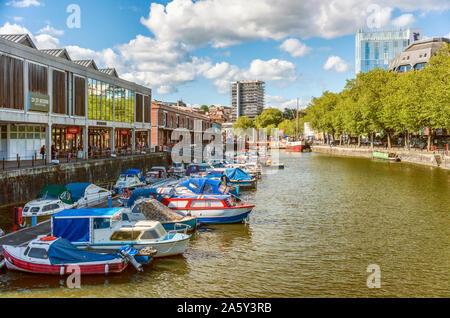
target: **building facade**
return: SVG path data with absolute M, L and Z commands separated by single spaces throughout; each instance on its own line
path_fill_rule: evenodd
M 232 121 L 236 121 L 239 117 L 244 116 L 253 119 L 262 113 L 264 108 L 264 100 L 265 84 L 264 82 L 255 80 L 256 81 L 238 81 L 231 84 L 232 104 Z
M 416 41 L 406 47 L 406 49 L 392 60 L 390 64 L 388 69 L 395 72 L 402 73 L 407 72 L 411 70 L 419 70 L 423 68 L 429 60 L 431 56 L 441 48 L 445 43 L 450 44 L 450 40 L 447 38 L 430 38 Z
M 40 155 L 41 146 L 46 145 L 46 155 L 48 160 L 71 155 L 84 159 L 96 156 L 100 153 L 117 153 L 124 150 L 132 150 L 150 145 L 151 137 L 151 89 L 119 78 L 115 69 L 99 69 L 93 60 L 81 61 L 72 61 L 66 49 L 46 50 L 38 50 L 28 35 L 21 35 L 0 35 L 0 119 L 1 141 L 0 156 L 6 160 L 15 160 L 18 155 L 24 161 Z
M 356 56 L 355 66 L 356 74 L 368 72 L 376 68 L 381 68 L 387 70 L 392 59 L 399 54 L 409 45 L 413 42 L 422 39 L 422 29 L 406 29 L 404 30 L 376 31 L 370 31 L 358 30 L 356 37 L 355 58 Z
M 172 140 L 172 133 L 176 128 L 186 129 L 190 132 L 192 144 L 194 139 L 194 131 L 204 131 L 212 127 L 212 123 L 209 117 L 201 112 L 182 106 L 175 106 L 178 104 L 158 101 L 152 101 L 152 146 L 159 150 L 165 150 L 178 141 Z
M 215 122 L 216 124 L 221 125 L 224 123 L 230 122 L 231 120 L 232 115 L 232 111 L 230 107 L 222 106 L 211 106 L 210 108 L 209 106 L 209 110 L 208 114 L 211 120 Z

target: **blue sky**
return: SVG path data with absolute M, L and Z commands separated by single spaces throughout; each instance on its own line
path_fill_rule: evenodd
M 450 2 L 445 0 L 415 1 L 378 1 L 350 0 L 333 1 L 321 0 L 310 2 L 279 0 L 205 0 L 201 1 L 181 0 L 165 1 L 127 0 L 0 0 L 0 33 L 30 33 L 39 48 L 67 47 L 73 59 L 94 58 L 99 66 L 116 67 L 121 77 L 149 86 L 153 89 L 153 97 L 160 100 L 175 101 L 181 97 L 188 104 L 200 105 L 204 104 L 229 105 L 231 100 L 229 89 L 231 81 L 250 79 L 264 80 L 266 84 L 266 105 L 280 108 L 293 107 L 298 96 L 303 107 L 314 96 L 319 96 L 324 90 L 339 91 L 344 87 L 346 79 L 354 78 L 354 33 L 360 27 L 366 27 L 374 18 L 380 28 L 385 29 L 412 27 L 422 29 L 425 37 L 446 36 L 450 33 Z M 70 28 L 66 22 L 70 14 L 65 11 L 72 2 L 80 7 L 81 28 Z

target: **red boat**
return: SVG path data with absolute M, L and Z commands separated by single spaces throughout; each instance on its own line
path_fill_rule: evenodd
M 99 274 L 120 273 L 126 268 L 129 262 L 128 258 L 120 256 L 119 254 L 104 254 L 85 251 L 80 250 L 67 240 L 53 237 L 42 237 L 29 242 L 26 247 L 3 246 L 3 254 L 6 265 L 8 269 L 31 273 L 41 274 L 62 275 L 60 276 L 73 274 L 72 266 L 78 266 L 81 275 L 92 274 Z
M 307 148 L 304 143 L 305 142 L 299 141 L 297 142 L 289 142 L 286 147 L 286 151 L 291 152 L 304 152 Z

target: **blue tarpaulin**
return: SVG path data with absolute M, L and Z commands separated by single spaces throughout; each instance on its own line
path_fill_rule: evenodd
M 234 168 L 230 169 L 226 169 L 225 173 L 229 180 L 230 179 L 232 181 L 246 181 L 253 180 L 253 177 L 246 173 L 242 170 L 239 168 Z
M 142 181 L 146 178 L 145 177 L 141 170 L 135 169 L 129 169 L 121 173 L 121 175 L 133 175 L 137 176 L 140 181 Z
M 198 178 L 193 178 L 186 181 L 180 182 L 180 184 L 179 185 L 187 188 L 193 192 L 197 194 L 224 194 L 225 187 L 220 188 L 222 181 L 218 180 Z
M 90 227 L 90 219 L 86 217 L 87 218 L 57 218 L 53 217 L 52 236 L 69 240 L 71 242 L 80 242 L 86 243 L 90 241 L 89 237 Z
M 113 260 L 120 257 L 116 254 L 102 254 L 79 250 L 78 248 L 65 239 L 59 239 L 50 245 L 48 251 L 48 255 L 51 265 L 69 264 L 90 262 L 105 261 Z
M 158 194 L 155 188 L 145 188 L 143 189 L 138 189 L 134 190 L 127 202 L 127 207 L 130 207 L 134 205 L 134 202 L 141 198 L 153 198 L 152 194 L 154 194 L 156 196 Z
M 72 200 L 75 202 L 79 201 L 80 199 L 84 197 L 86 188 L 91 184 L 89 183 L 71 183 L 66 186 L 67 189 L 71 191 L 72 196 Z
M 62 217 L 66 218 L 89 217 L 112 217 L 115 213 L 119 212 L 124 208 L 99 208 L 95 209 L 67 209 L 53 215 L 52 218 L 62 218 Z

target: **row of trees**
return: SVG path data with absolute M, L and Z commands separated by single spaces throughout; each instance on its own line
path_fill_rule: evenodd
M 290 108 L 286 108 L 283 112 L 278 109 L 274 108 L 267 108 L 258 116 L 253 120 L 245 116 L 239 117 L 237 121 L 233 125 L 234 129 L 240 128 L 244 129 L 253 128 L 266 128 L 269 135 L 272 128 L 278 128 L 283 130 L 284 135 L 295 136 L 297 131 L 298 135 L 303 133 L 303 128 L 305 120 L 306 112 L 302 110 L 298 112 L 298 127 L 296 122 L 297 114 L 297 110 Z
M 403 135 L 407 147 L 410 134 L 418 133 L 424 129 L 428 131 L 427 148 L 431 149 L 433 134 L 440 129 L 450 130 L 450 45 L 447 44 L 434 55 L 430 59 L 426 66 L 421 71 L 412 71 L 402 74 L 379 69 L 375 69 L 367 73 L 359 73 L 355 79 L 348 80 L 344 90 L 338 93 L 326 91 L 319 98 L 313 98 L 307 108 L 299 112 L 298 134 L 302 134 L 304 123 L 309 122 L 312 128 L 323 133 L 334 140 L 339 139 L 342 145 L 343 136 L 357 137 L 359 145 L 362 136 L 370 137 L 372 145 L 377 133 L 387 136 L 388 147 L 391 147 L 393 135 Z M 284 113 L 274 108 L 267 109 L 253 121 L 246 117 L 240 117 L 234 124 L 234 128 L 277 128 L 284 129 L 284 134 L 294 136 L 297 128 L 296 117 L 296 109 L 287 109 Z
M 345 135 L 358 137 L 358 144 L 362 135 L 370 137 L 372 145 L 375 134 L 379 133 L 387 135 L 388 147 L 391 147 L 392 136 L 402 134 L 405 140 L 405 146 L 407 146 L 409 136 L 413 133 L 417 133 L 426 128 L 428 137 L 427 148 L 431 150 L 432 137 L 436 130 L 441 129 L 449 130 L 450 126 L 450 47 L 447 43 L 436 55 L 432 56 L 426 66 L 421 71 L 412 71 L 402 74 L 376 69 L 366 73 L 359 73 L 355 79 L 348 80 L 344 90 L 339 93 L 324 92 L 320 98 L 314 98 L 306 110 L 308 120 L 314 129 L 334 138 L 339 137 L 342 144 L 342 137 Z

